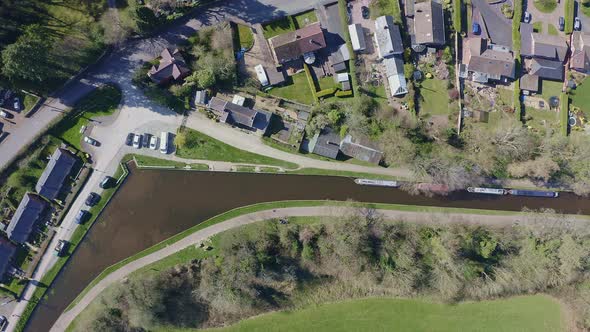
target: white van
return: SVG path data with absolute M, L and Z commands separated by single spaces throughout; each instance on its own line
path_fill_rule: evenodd
M 168 152 L 168 143 L 169 133 L 167 132 L 163 132 L 161 133 L 160 146 L 160 152 L 164 154 L 167 154 Z

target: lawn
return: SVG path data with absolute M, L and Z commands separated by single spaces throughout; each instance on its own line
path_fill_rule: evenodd
M 262 315 L 255 318 L 244 320 L 232 326 L 219 329 L 208 329 L 204 331 L 288 331 L 292 332 L 301 331 L 447 331 L 505 331 L 523 332 L 560 331 L 565 330 L 560 304 L 548 296 L 540 295 L 532 296 L 522 296 L 499 300 L 475 302 L 466 302 L 455 305 L 436 303 L 423 300 L 406 299 L 374 298 L 347 301 L 320 305 L 296 311 L 280 312 Z
M 183 158 L 192 159 L 201 159 L 219 161 L 224 161 L 242 163 L 246 163 L 281 166 L 287 168 L 297 168 L 296 164 L 279 160 L 238 149 L 192 129 L 185 128 L 186 142 L 183 147 L 177 147 L 176 155 Z
M 578 85 L 576 89 L 570 92 L 570 97 L 572 105 L 579 107 L 585 114 L 590 114 L 590 80 L 585 80 L 579 85 Z
M 500 101 L 505 105 L 512 105 L 513 103 L 513 91 L 508 89 L 501 88 L 497 88 L 497 90 L 499 97 Z
M 547 103 L 549 102 L 549 98 L 553 96 L 559 97 L 561 95 L 561 91 L 563 86 L 563 82 L 559 82 L 546 80 L 542 80 L 541 87 L 541 94 L 543 98 Z
M 240 47 L 247 50 L 251 48 L 253 46 L 254 42 L 254 36 L 250 27 L 240 24 L 236 24 L 237 28 L 237 35 Z
M 334 77 L 329 76 L 325 76 L 325 77 L 318 79 L 317 82 L 319 86 L 319 90 L 323 90 L 332 88 L 336 88 L 337 86 L 336 82 L 334 81 Z
M 419 100 L 419 110 L 421 114 L 442 115 L 447 115 L 449 112 L 449 99 L 447 91 L 447 83 L 445 80 L 433 79 L 424 80 L 420 89 L 420 94 L 423 100 Z
M 310 88 L 305 72 L 301 72 L 290 77 L 291 84 L 279 87 L 275 87 L 268 91 L 268 93 L 274 96 L 286 99 L 295 101 L 300 103 L 309 105 L 313 104 L 314 100 L 313 94 Z
M 267 39 L 287 32 L 296 30 L 293 19 L 289 17 L 286 17 L 281 19 L 271 22 L 267 24 L 263 25 L 263 33 L 265 38 Z
M 558 30 L 553 24 L 549 23 L 548 24 L 548 34 L 551 35 L 556 35 L 556 37 L 559 33 Z
M 536 8 L 543 13 L 549 13 L 553 12 L 556 8 L 557 4 L 556 0 L 535 0 L 533 1 L 535 8 Z
M 401 23 L 401 12 L 398 1 L 384 0 L 377 0 L 370 2 L 369 6 L 371 19 L 374 19 L 380 16 L 387 15 L 393 16 L 396 23 Z
M 541 21 L 537 21 L 532 24 L 533 26 L 533 31 L 538 33 L 542 33 L 543 31 L 543 22 Z
M 122 95 L 120 89 L 111 85 L 106 85 L 91 92 L 76 104 L 74 108 L 55 128 L 51 130 L 51 134 L 61 139 L 81 151 L 81 143 L 83 134 L 80 131 L 81 127 L 89 124 L 92 118 L 104 116 L 112 115 L 118 107 Z
M 526 120 L 526 125 L 531 127 L 536 130 L 540 131 L 544 131 L 545 129 L 556 128 L 558 127 L 560 122 L 559 117 L 559 113 L 555 111 L 551 110 L 542 110 L 526 107 L 524 116 Z
M 309 24 L 317 22 L 318 20 L 314 10 L 310 10 L 310 11 L 305 12 L 295 15 L 292 17 L 295 23 L 296 27 L 297 28 L 301 28 Z

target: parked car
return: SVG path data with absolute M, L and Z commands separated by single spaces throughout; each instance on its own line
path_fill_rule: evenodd
M 144 147 L 149 147 L 152 135 L 148 133 L 144 133 L 146 134 L 143 134 L 142 142 Z
M 574 23 L 574 30 L 576 31 L 580 31 L 581 29 L 581 20 L 577 17 L 576 16 Z
M 100 199 L 100 197 L 97 193 L 93 192 L 91 192 L 88 196 L 85 202 L 86 205 L 89 206 L 93 206 L 97 204 Z
M 58 243 L 54 249 L 55 253 L 54 251 L 55 256 L 59 257 L 62 256 L 66 249 L 68 244 L 68 242 L 64 240 L 59 240 Z
M 153 150 L 157 150 L 158 148 L 158 139 L 155 135 L 151 137 L 149 143 L 149 148 Z
M 138 149 L 142 147 L 142 136 L 139 134 L 134 134 L 133 141 L 133 147 Z
M 126 141 L 126 145 L 128 146 L 132 146 L 133 142 L 134 135 L 133 133 L 129 133 L 127 136 Z
M 9 118 L 9 114 L 8 113 L 4 111 L 0 111 L 0 117 L 5 118 Z
M 8 321 L 6 317 L 2 315 L 0 315 L 0 331 L 5 329 L 8 324 Z
M 86 136 L 84 136 L 84 142 L 85 142 L 91 145 L 96 146 L 98 145 L 98 141 L 97 141 L 94 139 L 90 137 Z
M 101 182 L 100 182 L 99 186 L 100 188 L 105 189 L 111 186 L 113 180 L 114 180 L 113 178 L 109 176 L 105 176 Z
M 369 19 L 370 17 L 370 11 L 368 7 L 364 6 L 362 6 L 361 9 L 362 17 L 365 19 Z
M 525 11 L 524 16 L 524 23 L 530 23 L 530 22 L 532 18 L 531 14 L 529 12 Z
M 21 106 L 20 99 L 17 97 L 15 97 L 13 101 L 13 107 L 15 111 L 19 112 L 21 110 Z
M 565 22 L 564 17 L 559 17 L 558 26 L 559 24 L 559 29 L 560 31 L 564 31 L 565 26 Z
M 477 22 L 473 22 L 472 25 L 472 33 L 476 35 L 479 35 L 481 33 L 481 29 L 479 24 Z
M 86 220 L 89 215 L 89 212 L 86 210 L 80 210 L 76 216 L 75 219 L 76 224 L 83 224 Z

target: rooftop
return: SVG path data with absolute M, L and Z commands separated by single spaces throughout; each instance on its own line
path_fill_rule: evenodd
M 277 62 L 281 63 L 296 59 L 306 53 L 315 51 L 320 49 L 326 47 L 326 43 L 320 23 L 316 22 L 295 31 L 291 31 L 268 39 L 274 52 Z
M 77 160 L 75 156 L 67 150 L 62 148 L 57 148 L 51 157 L 46 167 L 36 185 L 36 191 L 41 195 L 51 200 L 55 199 L 60 192 L 67 178 L 71 172 Z
M 17 243 L 25 243 L 47 205 L 47 204 L 43 199 L 36 195 L 27 192 L 22 199 L 7 228 L 6 233 L 10 239 Z
M 395 24 L 392 16 L 379 16 L 375 21 L 375 38 L 379 57 L 383 58 L 392 56 L 395 54 L 402 54 L 404 49 L 399 27 Z
M 445 45 L 445 37 L 444 18 L 442 4 L 434 1 L 426 1 L 424 2 L 419 2 L 414 5 L 414 40 L 417 44 L 440 45 Z

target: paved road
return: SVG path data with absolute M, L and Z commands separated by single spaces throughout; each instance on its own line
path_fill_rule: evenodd
M 50 331 L 64 331 L 67 327 L 82 311 L 108 287 L 126 278 L 129 274 L 175 253 L 185 248 L 202 242 L 214 235 L 234 228 L 260 221 L 283 217 L 322 216 L 341 216 L 351 212 L 350 208 L 344 207 L 325 206 L 321 207 L 298 207 L 261 211 L 239 216 L 211 226 L 196 232 L 158 251 L 129 263 L 108 275 L 87 292 L 74 307 L 62 314 L 53 326 Z M 444 222 L 500 225 L 506 226 L 524 222 L 528 217 L 524 215 L 494 215 L 416 212 L 389 210 L 375 210 L 386 220 L 403 220 L 409 222 Z M 557 215 L 556 220 L 561 219 Z

